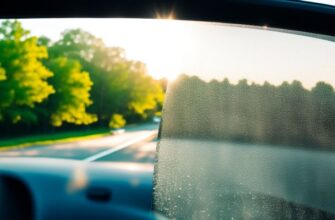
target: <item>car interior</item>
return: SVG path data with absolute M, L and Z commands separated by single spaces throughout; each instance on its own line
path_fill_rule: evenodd
M 176 63 L 180 71 L 168 79 L 161 114 L 153 116 L 150 122 L 159 129 L 156 133 L 146 124 L 136 137 L 113 148 L 102 151 L 92 149 L 91 155 L 73 158 L 65 153 L 58 157 L 19 155 L 7 156 L 0 151 L 0 219 L 7 220 L 25 219 L 29 220 L 84 219 L 272 219 L 335 219 L 335 30 L 335 5 L 319 1 L 281 0 L 165 1 L 161 0 L 125 1 L 64 1 L 22 1 L 14 0 L 0 6 L 0 18 L 25 20 L 50 19 L 73 23 L 77 20 L 97 25 L 119 19 L 137 23 L 133 27 L 151 27 L 148 22 L 159 20 L 160 31 L 166 30 L 165 48 L 172 51 L 172 57 L 156 55 L 168 64 Z M 152 164 L 131 162 L 113 158 L 112 154 L 146 140 L 155 134 L 155 153 Z M 109 133 L 120 140 L 131 132 L 136 132 L 133 127 L 114 126 Z M 0 93 L 0 126 L 3 107 Z M 94 138 L 84 146 L 98 144 Z M 2 57 L 0 53 L 0 90 L 1 80 Z M 115 121 L 122 121 L 122 117 L 115 116 Z M 66 148 L 70 145 L 59 145 L 58 148 Z M 77 143 L 76 149 L 84 147 Z

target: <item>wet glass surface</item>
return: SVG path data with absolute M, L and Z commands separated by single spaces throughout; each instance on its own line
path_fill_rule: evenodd
M 158 162 L 155 168 L 155 188 L 154 203 L 155 209 L 174 219 L 335 219 L 335 213 L 335 161 L 335 103 L 334 80 L 332 63 L 335 57 L 335 47 L 333 42 L 300 35 L 264 30 L 219 25 L 211 28 L 222 34 L 212 38 L 222 38 L 222 44 L 217 42 L 220 49 L 229 44 L 229 50 L 222 50 L 221 62 L 212 61 L 220 58 L 203 53 L 196 55 L 222 71 L 216 74 L 204 72 L 182 74 L 168 86 L 163 112 L 161 136 L 158 148 Z M 206 48 L 206 41 L 200 47 Z

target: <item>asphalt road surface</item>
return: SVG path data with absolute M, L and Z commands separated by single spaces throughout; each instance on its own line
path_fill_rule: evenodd
M 145 124 L 126 128 L 125 132 L 120 134 L 110 135 L 99 138 L 68 143 L 45 145 L 38 145 L 25 148 L 0 152 L 0 157 L 43 157 L 62 158 L 83 160 L 88 162 L 99 161 L 133 162 L 144 163 L 152 163 L 154 162 L 157 140 L 158 124 Z

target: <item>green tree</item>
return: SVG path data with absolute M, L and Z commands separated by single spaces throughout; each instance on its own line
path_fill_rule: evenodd
M 47 99 L 50 94 L 54 93 L 54 90 L 52 86 L 48 84 L 47 79 L 53 75 L 42 63 L 42 59 L 46 59 L 48 57 L 47 48 L 37 44 L 37 37 L 30 36 L 29 31 L 25 30 L 18 21 L 7 20 L 2 23 L 0 27 L 0 98 L 0 119 L 7 120 L 13 123 L 24 122 L 29 123 L 37 121 L 37 117 L 33 110 L 36 104 L 42 102 Z
M 271 85 L 268 81 L 261 85 L 256 83 L 248 84 L 248 80 L 240 80 L 237 85 L 232 84 L 226 79 L 221 82 L 214 80 L 207 82 L 195 76 L 182 75 L 169 86 L 169 98 L 165 101 L 164 112 L 163 134 L 167 137 L 184 137 L 221 139 L 233 141 L 242 141 L 252 143 L 260 143 L 312 147 L 316 149 L 321 148 L 333 149 L 335 138 L 335 92 L 333 86 L 324 82 L 319 82 L 310 90 L 304 88 L 301 82 L 296 80 L 291 83 L 285 82 L 278 86 Z
M 140 62 L 131 62 L 129 69 L 128 89 L 130 90 L 130 94 L 128 106 L 127 105 L 128 109 L 133 113 L 141 115 L 144 117 L 147 117 L 146 111 L 155 108 L 159 102 L 159 104 L 163 102 L 163 91 L 159 81 L 154 80 L 150 75 L 148 75 L 146 67 L 144 63 Z
M 50 96 L 48 102 L 49 110 L 51 113 L 51 122 L 53 126 L 61 126 L 63 122 L 71 123 L 79 125 L 84 124 L 86 125 L 95 122 L 98 118 L 93 114 L 87 113 L 86 108 L 93 103 L 90 98 L 90 91 L 93 84 L 88 73 L 81 70 L 81 66 L 79 62 L 65 57 L 58 57 L 50 60 L 47 64 L 48 68 L 54 73 L 54 77 L 50 78 L 50 82 L 56 90 L 56 93 Z
M 159 82 L 155 80 L 148 74 L 144 64 L 140 62 L 126 59 L 125 52 L 122 48 L 114 47 L 107 47 L 102 40 L 85 31 L 78 29 L 70 30 L 63 33 L 63 37 L 50 48 L 50 53 L 57 56 L 61 54 L 69 58 L 79 60 L 85 71 L 89 72 L 94 85 L 92 89 L 92 98 L 94 101 L 91 110 L 98 115 L 100 123 L 108 123 L 112 115 L 120 112 L 129 119 L 133 118 L 137 115 L 140 118 L 146 118 L 151 111 L 157 108 L 163 99 L 163 92 Z
M 313 117 L 315 126 L 314 127 L 314 133 L 318 135 L 318 139 L 323 142 L 327 142 L 329 144 L 333 144 L 335 137 L 335 94 L 334 89 L 331 85 L 324 82 L 318 82 L 312 89 L 311 94 L 312 92 L 312 96 L 313 110 L 314 115 Z M 329 140 L 327 137 L 332 137 L 333 139 Z
M 113 114 L 111 117 L 109 124 L 110 129 L 111 128 L 114 128 L 115 129 L 124 127 L 126 123 L 126 121 L 121 114 Z
M 4 70 L 1 66 L 0 69 L 0 81 L 1 81 L 6 79 L 5 68 Z

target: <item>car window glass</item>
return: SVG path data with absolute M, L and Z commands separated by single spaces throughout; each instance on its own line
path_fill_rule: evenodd
M 182 219 L 326 219 L 335 218 L 335 156 L 334 152 L 335 134 L 335 79 L 334 70 L 335 46 L 333 42 L 301 35 L 279 32 L 265 26 L 256 28 L 200 23 L 192 26 L 192 35 L 188 35 L 191 48 L 194 52 L 193 59 L 193 69 L 185 72 L 169 83 L 163 110 L 161 133 L 155 170 L 155 181 L 154 208 L 171 218 Z M 202 27 L 207 25 L 205 33 Z

